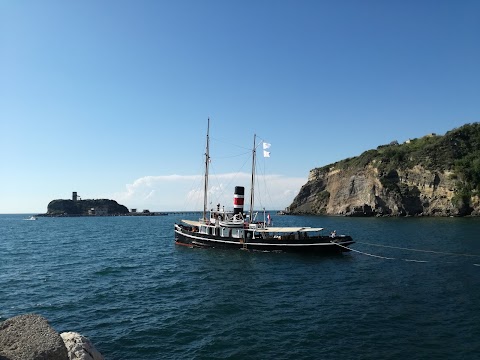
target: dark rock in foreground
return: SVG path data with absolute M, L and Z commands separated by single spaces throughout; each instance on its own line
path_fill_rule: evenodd
M 26 314 L 13 317 L 1 323 L 0 324 L 0 360 L 104 360 L 104 357 L 99 353 L 88 339 L 77 333 L 73 332 L 67 332 L 60 334 L 51 327 L 46 319 L 39 315 L 33 314 Z
M 27 314 L 14 317 L 7 320 L 0 324 L 0 360 L 69 360 L 67 350 L 61 337 L 48 323 L 46 319 L 41 316 L 33 314 Z

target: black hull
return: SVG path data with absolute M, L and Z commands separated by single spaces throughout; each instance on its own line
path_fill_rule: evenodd
M 332 254 L 350 251 L 348 246 L 354 243 L 350 236 L 338 236 L 334 237 L 322 236 L 317 236 L 306 239 L 297 240 L 293 239 L 289 240 L 281 240 L 274 238 L 265 238 L 249 239 L 245 241 L 242 239 L 202 234 L 190 231 L 180 227 L 175 227 L 175 241 L 177 245 L 182 245 L 190 247 L 227 249 L 237 249 L 259 251 L 307 252 L 324 253 Z

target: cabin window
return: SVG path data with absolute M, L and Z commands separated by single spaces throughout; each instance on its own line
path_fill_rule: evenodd
M 230 229 L 226 228 L 222 228 L 221 231 L 221 236 L 224 237 L 229 237 L 230 235 Z
M 243 238 L 243 229 L 232 229 L 232 237 L 237 238 Z

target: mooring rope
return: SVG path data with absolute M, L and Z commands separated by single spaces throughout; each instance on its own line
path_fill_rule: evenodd
M 438 254 L 447 255 L 459 256 L 476 257 L 480 257 L 480 255 L 476 254 L 459 253 L 455 253 L 438 251 L 419 249 L 409 248 L 400 247 L 385 245 L 371 243 L 365 242 L 356 241 L 356 243 L 368 245 L 373 246 L 389 248 L 396 249 L 411 251 L 422 252 Z
M 400 259 L 408 262 L 412 262 L 425 263 L 429 261 L 424 260 L 408 259 L 407 259 Z
M 386 257 L 378 255 L 370 254 L 371 253 L 362 252 L 358 250 L 353 249 L 331 241 L 331 243 L 348 250 L 354 252 L 362 254 L 367 256 L 384 259 L 391 260 L 395 260 L 395 258 L 390 257 Z
M 350 251 L 362 254 L 364 255 L 373 257 L 378 258 L 390 260 L 395 260 L 395 258 L 380 256 L 381 255 L 376 255 L 363 252 L 347 247 L 334 242 L 331 242 L 331 243 L 341 247 L 349 250 Z
M 369 253 L 364 252 L 347 247 L 332 241 L 331 242 L 331 243 L 336 245 L 347 250 L 354 252 L 371 257 L 389 260 L 397 260 L 409 262 L 426 263 L 430 262 L 431 261 L 425 260 L 410 259 L 402 258 L 386 257 Z M 426 252 L 431 252 L 444 254 L 459 255 L 463 255 L 463 254 L 439 252 L 424 250 Z M 393 247 L 392 248 L 402 249 L 404 250 L 408 250 L 410 249 L 405 248 Z M 473 263 L 472 265 L 480 267 L 480 264 Z M 479 256 L 477 255 L 470 255 L 473 256 Z M 361 242 L 356 242 L 359 243 L 363 243 Z M 388 246 L 383 246 L 386 247 L 390 247 Z M 416 249 L 412 249 L 410 250 L 415 250 Z M 423 250 L 419 250 L 417 251 L 421 251 Z

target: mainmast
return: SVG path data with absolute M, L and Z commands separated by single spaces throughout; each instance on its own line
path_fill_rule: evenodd
M 209 164 L 210 160 L 209 153 L 209 126 L 210 120 L 208 117 L 207 129 L 206 144 L 205 161 L 205 165 L 204 186 L 204 199 L 203 216 L 203 220 L 206 221 L 207 217 L 207 198 L 208 186 Z
M 254 134 L 254 139 L 252 155 L 252 163 L 251 184 L 251 188 L 250 209 L 250 222 L 254 221 L 253 220 L 253 216 L 254 198 L 254 188 L 256 160 L 256 134 Z

